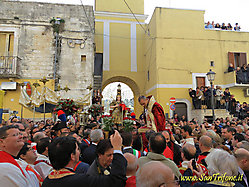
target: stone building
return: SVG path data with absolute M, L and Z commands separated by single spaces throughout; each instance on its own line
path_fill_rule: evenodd
M 20 93 L 20 86 L 16 83 L 25 82 L 33 83 L 44 77 L 50 80 L 46 85 L 54 90 L 59 90 L 67 86 L 71 89 L 68 91 L 63 90 L 59 91 L 62 98 L 71 98 L 78 99 L 83 97 L 89 93 L 87 87 L 93 85 L 94 39 L 94 20 L 93 7 L 76 5 L 13 1 L 2 1 L 0 4 L 0 84 L 6 92 L 2 98 L 4 111 L 20 111 L 19 99 Z M 24 117 L 31 117 L 33 113 L 27 109 L 24 113 Z M 37 89 L 41 91 L 42 85 Z M 12 84 L 11 90 L 8 88 Z

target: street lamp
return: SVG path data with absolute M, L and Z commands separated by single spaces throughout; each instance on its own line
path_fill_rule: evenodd
M 120 91 L 121 89 L 121 85 L 119 83 L 117 87 Z
M 214 108 L 214 102 L 213 87 L 213 81 L 214 83 L 216 73 L 214 72 L 210 69 L 210 71 L 206 74 L 207 78 L 210 83 L 211 87 L 211 101 L 212 111 L 213 123 L 215 119 Z

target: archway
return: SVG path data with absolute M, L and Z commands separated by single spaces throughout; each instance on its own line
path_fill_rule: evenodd
M 127 85 L 132 91 L 134 96 L 134 111 L 138 117 L 141 113 L 142 113 L 143 109 L 139 104 L 138 102 L 138 98 L 141 93 L 138 85 L 135 81 L 130 78 L 123 76 L 116 76 L 106 79 L 104 78 L 102 86 L 102 90 L 104 90 L 106 86 L 112 83 L 117 82 L 123 83 Z M 116 90 L 115 93 L 117 93 Z
M 110 111 L 110 104 L 114 99 L 115 101 L 117 93 L 118 85 L 122 86 L 121 87 L 121 96 L 122 100 L 125 104 L 125 105 L 131 109 L 131 111 L 134 111 L 134 96 L 133 92 L 129 86 L 123 83 L 119 82 L 114 82 L 109 84 L 103 89 L 102 93 L 103 97 L 102 99 L 102 103 L 104 106 L 104 110 L 105 114 L 108 114 Z

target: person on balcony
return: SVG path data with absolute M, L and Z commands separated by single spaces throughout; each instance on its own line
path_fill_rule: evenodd
M 227 30 L 232 30 L 232 27 L 230 23 L 228 23 L 227 28 Z
M 204 109 L 208 109 L 206 108 L 210 109 L 211 107 L 211 96 L 212 92 L 211 91 L 211 87 L 209 86 L 210 87 L 205 87 L 204 90 L 205 106 L 206 105 L 204 108 Z
M 197 98 L 196 103 L 196 109 L 201 109 L 201 107 L 204 103 L 204 97 L 203 93 L 199 88 L 198 86 L 196 89 L 196 100 Z
M 222 98 L 224 95 L 221 87 L 220 86 L 216 86 L 216 98 L 215 96 L 216 100 L 216 105 L 217 109 L 220 109 L 221 107 L 221 102 L 220 102 Z
M 247 66 L 244 64 L 241 69 L 242 70 L 243 78 L 242 83 L 245 84 L 248 82 L 247 75 Z
M 235 100 L 234 95 L 231 95 L 229 102 L 229 110 L 230 114 L 235 114 L 236 112 L 236 98 Z
M 233 65 L 234 64 L 230 63 L 228 68 L 228 72 L 233 72 L 235 70 Z
M 237 67 L 236 72 L 236 83 L 241 84 L 242 84 L 243 80 L 243 73 L 241 69 L 239 68 L 241 67 Z
M 230 95 L 229 88 L 226 88 L 224 92 L 224 96 L 226 109 L 228 112 L 229 108 L 229 102 L 231 94 Z
M 189 88 L 189 95 L 192 99 L 192 104 L 193 102 L 194 109 L 197 109 L 196 104 L 196 98 L 197 100 L 196 95 L 196 91 L 191 88 Z
M 241 28 L 240 27 L 238 24 L 239 23 L 236 23 L 234 29 L 236 31 L 240 31 Z

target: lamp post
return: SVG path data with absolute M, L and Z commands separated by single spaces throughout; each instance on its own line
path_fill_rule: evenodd
M 117 87 L 120 91 L 121 89 L 121 85 L 119 83 Z
M 210 70 L 206 75 L 208 80 L 209 80 L 211 87 L 211 102 L 212 112 L 213 122 L 215 120 L 214 107 L 214 102 L 213 87 L 213 81 L 214 83 L 216 73 L 214 72 L 210 69 Z

